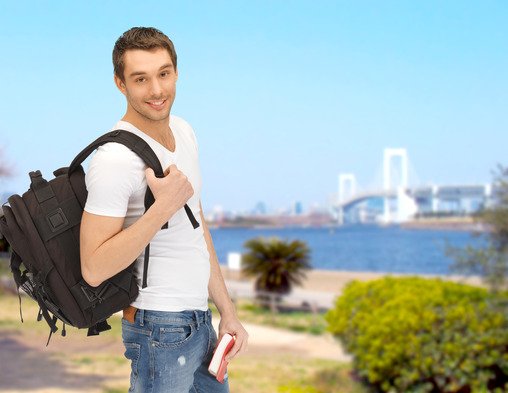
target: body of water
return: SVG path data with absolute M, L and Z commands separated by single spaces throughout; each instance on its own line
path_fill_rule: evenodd
M 474 236 L 464 231 L 406 229 L 395 226 L 388 227 L 366 226 L 346 226 L 338 228 L 294 228 L 274 229 L 228 228 L 210 229 L 220 263 L 227 263 L 227 253 L 232 252 L 245 252 L 243 245 L 247 240 L 257 237 L 277 237 L 290 240 L 304 240 L 311 250 L 311 264 L 315 269 L 428 274 L 447 274 L 452 273 L 449 268 L 454 261 L 445 255 L 446 246 L 463 247 L 467 245 L 480 246 L 486 240 Z

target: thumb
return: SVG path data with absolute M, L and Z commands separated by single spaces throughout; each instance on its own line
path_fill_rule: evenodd
M 149 181 L 150 183 L 155 179 L 155 175 L 153 169 L 149 168 L 148 167 L 145 171 L 145 175 L 148 183 Z

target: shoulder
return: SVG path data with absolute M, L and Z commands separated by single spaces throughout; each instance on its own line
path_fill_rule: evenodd
M 180 126 L 191 127 L 189 123 L 184 119 L 182 117 L 171 114 L 171 123 L 176 124 Z
M 171 124 L 174 126 L 178 127 L 178 129 L 188 134 L 194 135 L 194 131 L 192 127 L 187 121 L 180 117 L 179 116 L 171 115 Z
M 192 127 L 187 121 L 182 118 L 178 116 L 171 115 L 171 125 L 178 128 L 178 129 L 183 136 L 191 140 L 194 145 L 195 145 L 197 151 L 197 140 L 194 131 Z
M 123 179 L 129 181 L 140 182 L 144 173 L 145 163 L 138 155 L 122 144 L 114 142 L 108 142 L 98 148 L 90 160 L 88 175 L 94 177 L 107 178 L 111 179 L 118 176 Z
M 85 184 L 88 192 L 85 210 L 90 213 L 113 217 L 125 217 L 128 209 L 130 199 L 133 194 L 143 187 L 144 173 L 144 162 L 133 152 L 122 144 L 114 142 L 109 142 L 99 147 L 91 158 L 88 169 L 85 174 Z
M 128 164 L 129 167 L 138 165 L 139 163 L 143 163 L 142 159 L 135 153 L 123 144 L 115 142 L 108 142 L 97 149 L 93 157 L 92 156 L 92 161 L 96 162 L 100 162 L 113 165 L 123 165 Z

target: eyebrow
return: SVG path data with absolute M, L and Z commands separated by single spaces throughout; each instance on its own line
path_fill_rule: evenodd
M 129 73 L 129 77 L 133 77 L 143 75 L 147 74 L 146 73 L 145 71 L 136 71 L 130 74 Z M 161 71 L 167 68 L 169 68 L 173 67 L 172 63 L 168 63 L 163 65 L 159 68 L 159 71 Z

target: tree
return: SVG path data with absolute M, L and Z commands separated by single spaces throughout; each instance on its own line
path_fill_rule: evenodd
M 302 281 L 305 277 L 305 271 L 311 268 L 310 263 L 310 251 L 306 243 L 298 240 L 292 241 L 285 241 L 275 237 L 270 239 L 261 238 L 257 238 L 247 241 L 243 246 L 249 250 L 242 256 L 242 269 L 244 274 L 252 277 L 256 277 L 255 288 L 258 293 L 265 292 L 278 295 L 288 294 L 294 285 L 301 285 Z M 257 297 L 264 298 L 263 294 Z
M 452 266 L 453 270 L 460 272 L 480 275 L 492 291 L 496 292 L 508 289 L 508 168 L 499 165 L 497 169 L 494 173 L 493 196 L 494 202 L 492 206 L 488 206 L 479 212 L 474 216 L 475 220 L 484 224 L 487 228 L 487 232 L 483 235 L 486 241 L 486 246 L 479 248 L 469 246 L 463 249 L 451 248 L 448 249 L 448 254 L 455 258 L 455 262 Z

